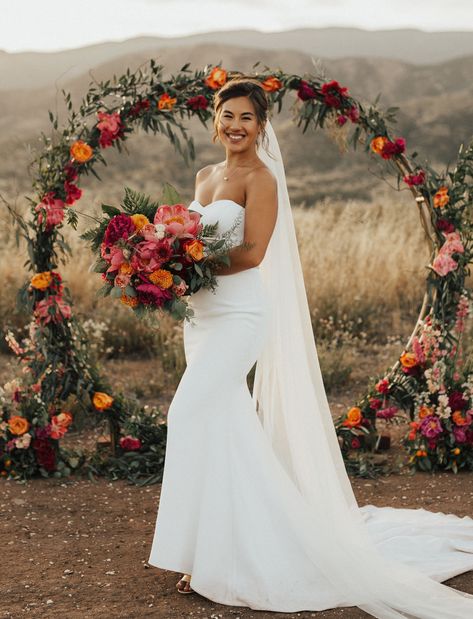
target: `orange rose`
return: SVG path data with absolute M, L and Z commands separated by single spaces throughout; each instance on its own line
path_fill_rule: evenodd
M 452 453 L 455 455 L 459 455 L 461 450 L 459 450 L 461 449 L 457 447 L 453 449 Z
M 158 101 L 158 108 L 161 110 L 172 110 L 172 109 L 175 104 L 177 100 L 177 98 L 172 98 L 169 94 L 165 93 L 160 96 L 160 97 Z
M 436 208 L 445 206 L 449 202 L 448 187 L 444 186 L 441 186 L 435 194 L 434 197 L 434 207 Z
M 73 420 L 73 416 L 70 412 L 66 411 L 62 411 L 59 415 L 55 416 L 56 418 L 56 423 L 66 428 L 70 426 Z
M 209 76 L 205 80 L 205 84 L 211 88 L 211 89 L 215 90 L 219 88 L 225 84 L 227 80 L 227 72 L 222 68 L 218 67 L 214 67 L 211 72 Z
M 131 215 L 131 220 L 132 218 L 136 230 L 141 230 L 141 228 L 145 225 L 150 223 L 148 219 L 145 215 L 139 214 L 133 214 L 135 215 Z
M 424 405 L 423 405 L 419 408 L 418 417 L 421 419 L 425 418 L 425 417 L 433 414 L 433 409 Z
M 77 140 L 71 145 L 70 150 L 71 155 L 76 161 L 80 163 L 84 163 L 88 161 L 92 158 L 93 154 L 93 150 L 91 146 L 82 140 Z
M 282 86 L 282 82 L 277 78 L 273 76 L 271 76 L 261 83 L 261 85 L 266 91 L 271 92 L 279 90 Z
M 192 240 L 194 241 L 187 242 L 184 246 L 186 253 L 189 254 L 194 261 L 200 261 L 203 257 L 203 243 L 198 240 Z
M 111 407 L 114 401 L 112 397 L 107 394 L 103 392 L 95 392 L 92 399 L 94 407 L 101 411 L 102 411 Z
M 416 456 L 418 457 L 422 457 L 427 455 L 427 452 L 424 450 L 417 450 L 416 452 Z
M 30 422 L 25 418 L 18 415 L 13 415 L 8 421 L 9 429 L 11 433 L 19 436 L 27 432 L 30 426 Z
M 119 268 L 119 273 L 121 274 L 130 275 L 133 273 L 133 269 L 130 263 L 125 262 L 121 264 Z
M 40 272 L 33 276 L 30 283 L 33 288 L 40 290 L 44 290 L 48 288 L 52 281 L 52 276 L 50 271 L 46 271 L 44 272 Z
M 347 417 L 344 421 L 342 425 L 350 427 L 354 427 L 359 426 L 362 420 L 362 413 L 360 407 L 351 407 L 347 413 Z
M 138 299 L 137 297 L 133 297 L 122 293 L 121 297 L 121 301 L 122 303 L 131 307 L 136 307 L 139 303 Z
M 417 363 L 416 357 L 414 353 L 413 353 L 406 352 L 401 355 L 400 360 L 401 364 L 405 367 L 409 368 L 413 367 L 418 364 Z
M 452 418 L 454 422 L 457 426 L 462 426 L 469 425 L 471 421 L 467 418 L 463 417 L 462 411 L 458 410 L 457 410 L 453 412 L 452 417 Z
M 376 137 L 371 140 L 370 147 L 375 153 L 379 155 L 383 150 L 385 144 L 389 141 L 387 137 L 383 136 L 379 136 L 377 137 Z
M 150 281 L 154 284 L 164 289 L 170 288 L 173 283 L 173 278 L 172 274 L 168 271 L 164 269 L 159 269 L 152 272 L 149 276 Z

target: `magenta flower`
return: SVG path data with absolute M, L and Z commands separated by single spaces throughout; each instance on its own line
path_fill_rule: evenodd
M 455 438 L 456 443 L 465 443 L 467 440 L 467 436 L 466 431 L 464 427 L 455 426 L 453 429 L 453 433 Z
M 120 438 L 119 443 L 120 447 L 126 451 L 135 451 L 140 449 L 142 445 L 139 438 L 132 437 L 131 434 Z
M 204 95 L 198 95 L 188 99 L 186 102 L 186 106 L 193 110 L 194 111 L 201 109 L 207 109 L 208 105 L 208 101 Z
M 168 289 L 163 289 L 151 283 L 143 283 L 136 286 L 138 301 L 146 305 L 153 305 L 160 308 L 165 302 L 167 300 L 171 299 L 173 295 Z
M 110 221 L 106 229 L 104 237 L 104 243 L 109 246 L 112 245 L 121 239 L 128 239 L 129 236 L 135 232 L 135 226 L 131 217 L 123 213 L 114 216 Z
M 376 417 L 378 418 L 385 419 L 389 419 L 393 418 L 398 410 L 399 409 L 395 406 L 390 406 L 392 407 L 387 407 L 383 409 L 378 410 L 376 413 Z
M 404 182 L 410 187 L 414 186 L 418 186 L 424 184 L 425 180 L 425 174 L 424 170 L 420 170 L 418 173 L 414 174 L 410 174 L 403 177 Z
M 65 180 L 64 187 L 66 194 L 66 204 L 71 205 L 76 201 L 80 199 L 82 195 L 82 190 L 75 185 L 71 182 Z
M 455 228 L 453 223 L 448 220 L 444 218 L 439 218 L 436 223 L 436 226 L 438 230 L 446 233 L 450 233 L 455 231 Z
M 440 419 L 434 415 L 427 415 L 421 422 L 419 428 L 420 432 L 427 438 L 434 438 L 443 432 L 443 430 Z
M 307 81 L 301 80 L 298 87 L 297 94 L 300 99 L 304 101 L 315 98 L 317 95 L 316 91 L 309 85 Z
M 468 405 L 468 400 L 465 399 L 463 392 L 457 390 L 450 393 L 448 399 L 449 405 L 453 411 L 466 409 Z

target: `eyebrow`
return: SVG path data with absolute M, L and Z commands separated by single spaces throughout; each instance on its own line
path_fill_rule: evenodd
M 251 115 L 255 115 L 252 112 L 248 111 L 246 112 L 242 112 L 241 116 L 242 115 L 246 115 L 245 114 Z M 230 110 L 226 109 L 224 110 L 223 110 L 222 114 L 224 113 L 228 113 L 233 114 Z

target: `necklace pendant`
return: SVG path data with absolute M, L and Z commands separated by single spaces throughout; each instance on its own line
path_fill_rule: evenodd
M 223 179 L 223 180 L 228 181 L 228 177 L 224 176 Z

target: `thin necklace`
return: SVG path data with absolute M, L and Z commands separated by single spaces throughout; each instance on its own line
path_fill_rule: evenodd
M 225 175 L 225 171 L 223 177 L 224 182 L 225 181 L 228 181 L 235 173 L 238 168 L 243 167 L 252 167 L 247 165 L 248 166 L 237 165 L 230 175 Z M 225 168 L 226 169 L 227 169 L 226 165 Z

